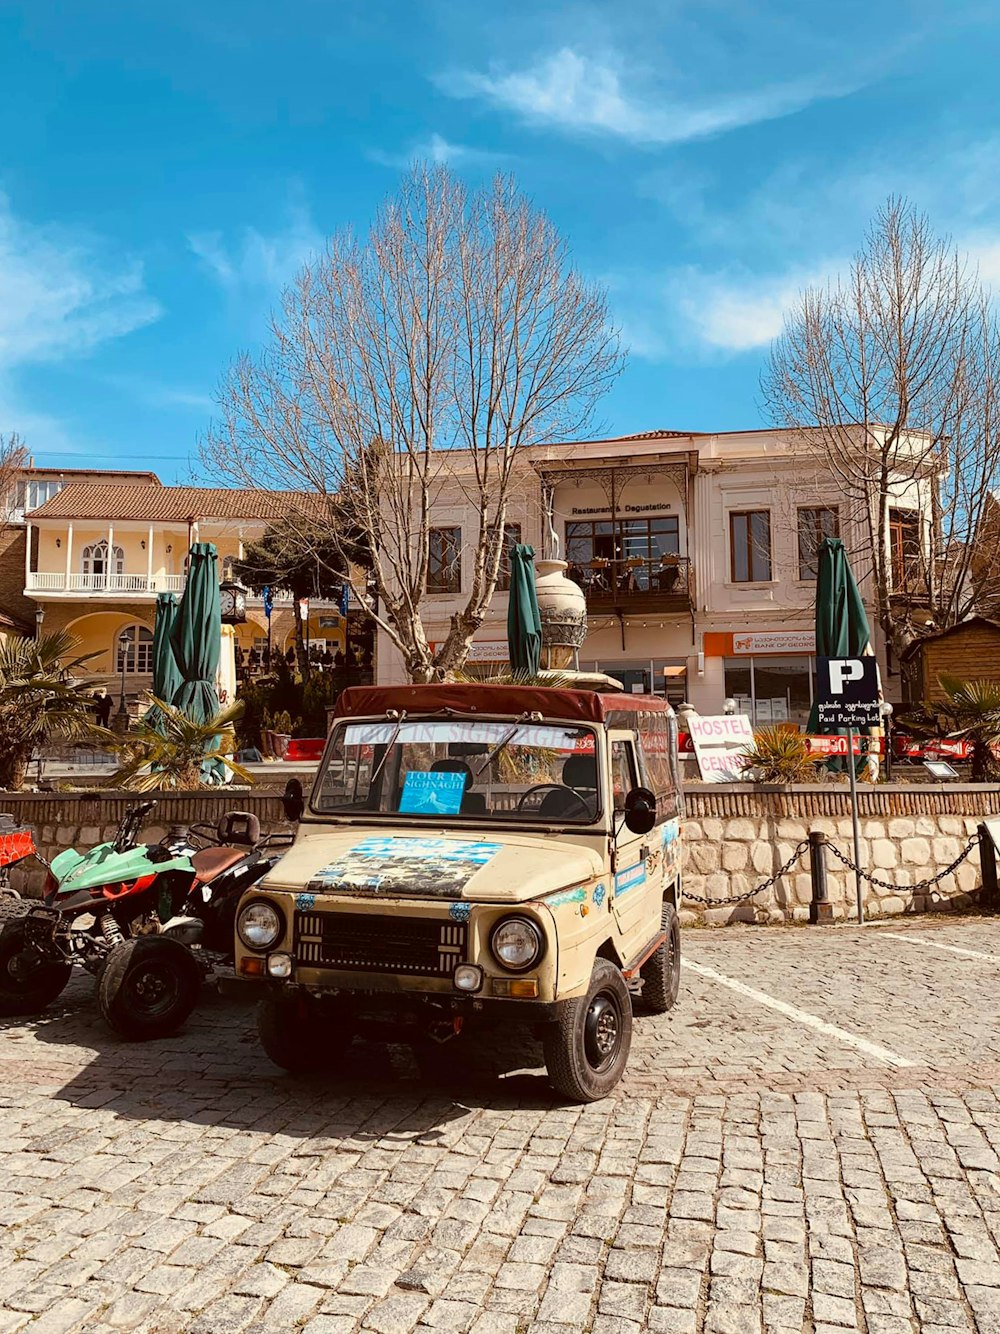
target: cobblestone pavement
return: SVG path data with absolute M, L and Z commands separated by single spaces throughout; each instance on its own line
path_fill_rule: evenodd
M 525 1044 L 468 1064 L 447 1091 L 421 1081 L 406 1051 L 355 1043 L 341 1080 L 293 1081 L 273 1069 L 257 1048 L 251 1010 L 211 995 L 182 1037 L 140 1047 L 118 1044 L 101 1029 L 85 979 L 42 1019 L 0 1026 L 0 1334 L 130 1330 L 216 1334 L 247 1330 L 395 1334 L 416 1329 L 494 1334 L 607 1334 L 866 1330 L 873 1334 L 1000 1331 L 1000 1045 L 997 977 L 1000 919 L 895 920 L 890 927 L 687 931 L 681 1001 L 671 1016 L 638 1019 L 630 1073 L 613 1099 L 583 1109 L 552 1098 L 534 1048 Z

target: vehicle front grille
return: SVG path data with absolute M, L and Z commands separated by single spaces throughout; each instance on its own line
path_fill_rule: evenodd
M 297 962 L 309 966 L 328 967 L 346 971 L 403 973 L 424 976 L 449 977 L 465 956 L 467 925 L 425 918 L 403 918 L 366 914 L 302 912 L 295 915 L 295 955 Z

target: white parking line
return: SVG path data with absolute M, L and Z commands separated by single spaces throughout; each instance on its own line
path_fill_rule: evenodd
M 821 1019 L 814 1015 L 722 974 L 707 966 L 684 959 L 683 966 L 700 975 L 708 978 L 784 1015 L 792 1020 L 837 1040 L 889 1065 L 900 1067 L 913 1067 L 916 1063 L 882 1046 Z
M 911 944 L 921 945 L 961 955 L 988 960 L 995 963 L 1000 963 L 1000 956 L 972 949 L 947 945 L 942 943 L 913 936 L 907 933 L 897 933 L 889 931 L 883 931 L 878 934 L 886 937 L 904 941 Z

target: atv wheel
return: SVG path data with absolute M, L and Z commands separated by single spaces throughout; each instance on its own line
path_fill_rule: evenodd
M 9 903 L 4 899 L 3 927 L 0 937 L 0 1017 L 38 1013 L 59 996 L 67 984 L 72 971 L 72 963 L 50 960 L 26 944 L 26 929 L 23 916 L 27 909 L 26 905 Z M 21 913 L 15 915 L 14 908 L 22 908 Z
M 661 928 L 666 938 L 639 971 L 642 981 L 641 999 L 643 1011 L 652 1014 L 664 1014 L 674 1006 L 679 989 L 681 957 L 679 920 L 672 902 L 664 901 L 662 908 Z
M 294 1074 L 307 1074 L 327 1068 L 346 1051 L 354 1036 L 353 1029 L 339 1013 L 325 1012 L 319 1003 L 304 992 L 268 994 L 259 1004 L 257 1015 L 258 1034 L 265 1053 L 277 1065 Z
M 550 1025 L 543 1042 L 546 1065 L 550 1079 L 557 1092 L 576 1102 L 590 1102 L 603 1098 L 617 1085 L 625 1069 L 631 1042 L 632 1024 L 631 998 L 620 970 L 608 960 L 597 958 L 587 994 L 565 1002 L 560 1018 Z
M 112 948 L 98 979 L 98 1002 L 104 1019 L 113 1030 L 128 1040 L 143 1040 L 167 1036 L 178 1030 L 193 1010 L 198 998 L 201 982 L 201 969 L 191 952 L 179 942 L 163 936 L 143 936 L 121 942 Z

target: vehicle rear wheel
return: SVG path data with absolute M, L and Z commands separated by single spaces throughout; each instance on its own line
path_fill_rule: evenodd
M 632 1025 L 631 999 L 620 969 L 606 959 L 598 958 L 595 964 L 587 994 L 565 1002 L 559 1019 L 549 1026 L 543 1041 L 545 1061 L 550 1079 L 557 1092 L 577 1102 L 590 1102 L 605 1097 L 619 1082 L 626 1066 L 631 1043 Z
M 0 1017 L 38 1013 L 59 996 L 67 984 L 72 971 L 72 963 L 47 959 L 36 950 L 27 946 L 25 923 L 12 910 L 4 914 L 5 919 L 0 937 Z M 5 900 L 2 907 L 12 909 L 24 906 L 19 904 L 8 905 Z
M 149 935 L 123 941 L 111 949 L 98 980 L 98 1002 L 103 1018 L 113 1030 L 128 1040 L 144 1040 L 168 1036 L 177 1031 L 190 1015 L 198 1000 L 202 978 L 200 966 L 188 948 L 170 937 Z
M 328 1068 L 344 1053 L 353 1039 L 354 1031 L 344 1017 L 331 1010 L 327 1012 L 314 998 L 303 992 L 269 994 L 260 1001 L 257 1013 L 258 1034 L 265 1053 L 277 1065 L 294 1074 L 305 1074 Z
M 639 971 L 642 982 L 641 996 L 642 1006 L 647 1013 L 658 1014 L 666 1013 L 673 1007 L 679 991 L 681 955 L 679 920 L 674 905 L 665 899 L 662 906 L 661 929 L 665 934 L 665 939 Z

